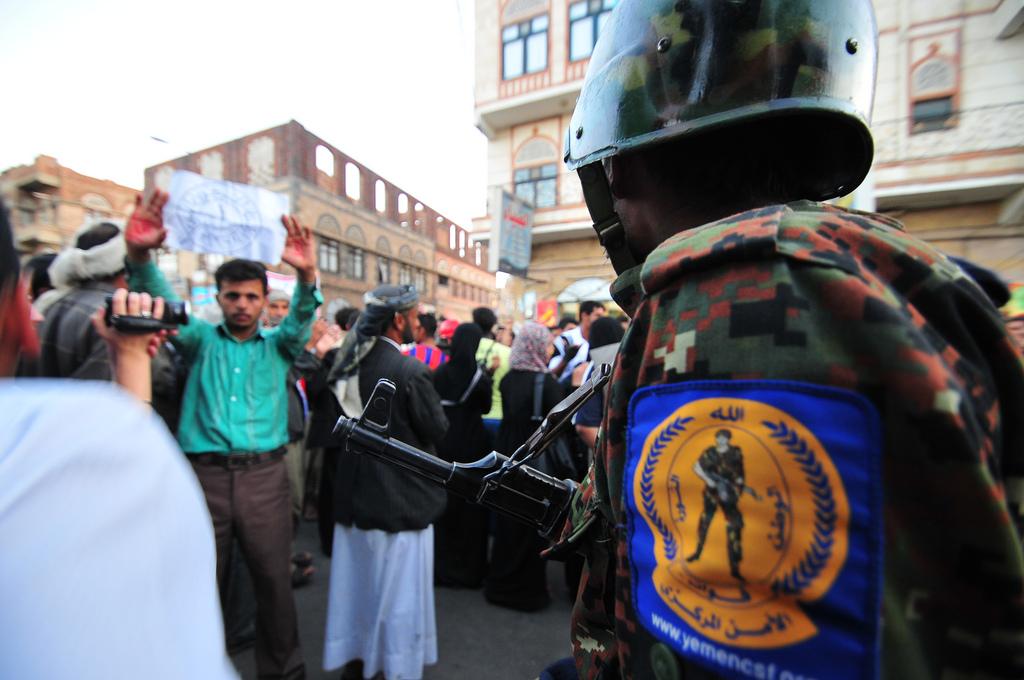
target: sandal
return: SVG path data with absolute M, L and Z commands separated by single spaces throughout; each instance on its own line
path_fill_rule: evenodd
M 313 555 L 309 552 L 302 552 L 296 553 L 291 556 L 291 561 L 296 567 L 303 568 L 310 566 L 313 562 Z
M 306 567 L 297 567 L 292 570 L 291 575 L 291 582 L 292 588 L 300 588 L 307 585 L 311 582 L 313 576 L 316 572 L 316 568 L 308 564 Z

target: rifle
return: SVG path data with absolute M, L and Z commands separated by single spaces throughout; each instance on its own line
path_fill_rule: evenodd
M 369 455 L 445 487 L 449 492 L 536 527 L 543 536 L 551 538 L 560 530 L 577 485 L 572 480 L 558 479 L 525 465 L 541 454 L 571 421 L 572 416 L 610 380 L 611 368 L 607 363 L 596 367 L 591 378 L 552 409 L 534 433 L 509 458 L 494 451 L 472 463 L 449 462 L 390 437 L 390 413 L 397 389 L 392 381 L 384 379 L 378 381 L 359 419 L 339 418 L 333 433 L 343 442 L 347 452 Z
M 705 473 L 715 484 L 715 489 L 721 501 L 728 504 L 734 504 L 738 502 L 740 496 L 745 493 L 752 497 L 759 502 L 763 499 L 756 490 L 747 485 L 738 485 L 719 474 L 706 472 Z

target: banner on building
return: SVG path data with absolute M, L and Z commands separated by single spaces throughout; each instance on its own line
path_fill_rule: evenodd
M 491 269 L 521 277 L 527 277 L 531 255 L 534 209 L 529 204 L 506 191 L 497 188 L 493 205 L 497 206 L 492 232 L 491 263 Z M 497 235 L 493 232 L 496 227 Z
M 557 300 L 551 299 L 547 300 L 538 300 L 536 308 L 536 322 L 551 328 L 557 325 L 558 319 L 558 305 Z

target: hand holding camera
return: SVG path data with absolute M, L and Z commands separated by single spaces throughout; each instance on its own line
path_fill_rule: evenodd
M 106 298 L 106 306 L 93 315 L 94 326 L 99 334 L 108 343 L 112 356 L 116 358 L 122 352 L 141 351 L 152 357 L 167 332 L 188 321 L 186 303 L 166 303 L 161 297 L 153 298 L 147 293 L 130 292 L 125 289 L 119 289 Z
M 180 325 L 189 324 L 189 306 L 187 302 L 164 301 L 161 297 L 153 299 L 146 293 L 130 293 L 120 290 L 106 298 L 106 312 L 104 316 L 104 323 L 121 333 L 132 334 L 146 334 L 174 330 Z M 115 303 L 118 293 L 125 292 L 125 304 Z
M 97 332 L 107 343 L 116 382 L 143 401 L 150 402 L 151 396 L 150 360 L 156 353 L 163 339 L 174 325 L 165 321 L 168 309 L 162 298 L 152 298 L 147 294 L 118 289 L 109 297 L 105 308 L 100 308 L 92 317 L 93 325 Z

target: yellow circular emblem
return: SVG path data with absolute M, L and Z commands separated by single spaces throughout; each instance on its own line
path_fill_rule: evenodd
M 654 586 L 662 600 L 680 617 L 711 640 L 746 648 L 770 649 L 804 641 L 817 633 L 816 626 L 797 604 L 821 599 L 833 585 L 847 557 L 850 508 L 841 478 L 826 450 L 808 428 L 784 411 L 764 403 L 744 399 L 710 398 L 687 403 L 659 424 L 646 438 L 633 481 L 634 499 L 654 538 Z

